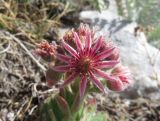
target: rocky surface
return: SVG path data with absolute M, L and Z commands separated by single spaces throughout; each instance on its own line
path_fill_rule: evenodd
M 125 96 L 126 96 L 130 98 L 134 98 L 138 96 L 144 96 L 155 99 L 160 99 L 159 88 L 158 90 L 160 79 L 160 51 L 148 43 L 144 34 L 144 33 L 140 32 L 135 36 L 134 30 L 137 25 L 135 22 L 126 21 L 115 12 L 114 7 L 114 2 L 111 7 L 112 9 L 108 8 L 110 9 L 103 11 L 99 13 L 95 11 L 84 11 L 80 13 L 80 19 L 86 23 L 90 24 L 91 25 L 100 27 L 100 29 L 101 33 L 105 33 L 107 39 L 109 36 L 116 44 L 120 49 L 123 63 L 131 69 L 133 75 L 134 81 L 134 85 L 127 90 L 126 89 Z

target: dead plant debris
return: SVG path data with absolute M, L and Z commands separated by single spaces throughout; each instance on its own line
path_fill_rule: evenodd
M 0 98 L 0 121 L 38 121 L 38 117 L 39 113 L 40 105 L 47 96 L 54 92 L 55 92 L 56 94 L 57 90 L 48 88 L 45 84 L 45 75 L 43 71 L 46 66 L 44 62 L 38 57 L 34 54 L 35 46 L 41 41 L 46 40 L 50 42 L 58 39 L 56 28 L 62 26 L 75 25 L 80 22 L 77 18 L 77 13 L 71 8 L 69 3 L 64 3 L 47 0 L 38 0 L 38 2 L 28 2 L 24 3 L 17 0 L 1 0 L 0 3 Z M 127 100 L 122 98 L 118 96 L 109 95 L 100 97 L 104 100 L 99 100 L 97 110 L 100 111 L 105 111 L 109 117 L 108 121 L 160 121 L 160 102 L 147 99 L 141 98 L 134 100 Z

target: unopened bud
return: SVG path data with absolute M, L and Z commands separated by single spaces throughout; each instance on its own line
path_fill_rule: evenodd
M 56 84 L 58 83 L 56 82 L 59 82 L 62 76 L 62 73 L 60 73 L 56 71 L 55 72 L 52 68 L 54 67 L 50 66 L 49 67 L 49 68 L 46 72 L 46 77 L 47 85 L 51 87 L 52 86 Z
M 56 47 L 52 44 L 47 43 L 49 42 L 43 42 L 39 44 L 36 50 L 37 55 L 41 56 L 45 61 L 50 62 L 54 60 L 55 59 Z
M 113 79 L 109 80 L 107 83 L 109 89 L 116 91 L 122 91 L 128 87 L 128 84 L 129 86 L 132 82 L 132 77 L 130 72 L 128 68 L 126 67 L 124 67 L 121 65 L 113 69 L 112 74 Z

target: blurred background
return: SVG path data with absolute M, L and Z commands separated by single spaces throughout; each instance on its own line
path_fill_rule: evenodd
M 107 41 L 110 37 L 121 51 L 122 62 L 131 69 L 133 76 L 134 84 L 122 93 L 109 91 L 107 95 L 99 94 L 93 94 L 88 97 L 97 99 L 97 112 L 101 112 L 105 114 L 107 118 L 106 121 L 160 121 L 160 49 L 160 0 L 0 0 L 0 121 L 38 121 L 40 105 L 48 95 L 48 91 L 50 88 L 46 86 L 45 79 L 45 71 L 47 64 L 35 54 L 34 50 L 39 43 L 43 41 L 53 42 L 54 41 L 59 41 L 67 30 L 74 27 L 78 27 L 80 23 L 86 23 L 92 26 L 97 26 L 99 33 L 97 34 L 104 34 Z

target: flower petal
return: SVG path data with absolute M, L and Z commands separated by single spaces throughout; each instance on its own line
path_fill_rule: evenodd
M 113 51 L 115 48 L 116 47 L 109 47 L 111 48 L 107 49 L 100 53 L 96 56 L 95 56 L 94 60 L 95 59 L 96 61 L 104 59 L 111 55 Z
M 90 77 L 94 85 L 98 87 L 100 90 L 100 91 L 104 92 L 104 88 L 101 82 L 90 72 Z
M 70 71 L 70 67 L 72 66 L 69 65 L 64 65 L 60 66 L 54 66 L 53 69 L 55 71 L 61 72 L 65 72 Z
M 98 75 L 98 76 L 106 79 L 107 80 L 114 80 L 114 78 L 110 75 L 98 69 L 94 68 L 93 70 L 94 74 Z
M 91 46 L 92 44 L 91 35 L 91 34 L 88 30 L 86 37 L 86 40 L 85 47 L 87 51 Z
M 80 52 L 83 48 L 82 44 L 79 37 L 76 32 L 73 32 L 74 36 L 75 40 L 74 38 L 78 51 Z
M 114 66 L 120 62 L 118 61 L 112 60 L 114 61 L 105 61 L 95 62 L 94 66 L 97 68 L 101 68 L 99 69 L 106 68 L 110 68 Z
M 124 75 L 128 77 L 131 77 L 131 73 L 129 69 L 127 68 L 129 67 L 120 66 L 118 67 L 116 67 L 112 72 L 114 75 L 115 73 L 117 77 L 118 76 Z
M 75 79 L 76 79 L 79 74 L 80 73 L 74 72 L 64 81 L 63 85 L 62 83 L 62 87 L 63 87 L 70 83 Z
M 80 97 L 83 97 L 84 94 L 86 89 L 87 81 L 86 76 L 84 75 L 82 75 L 82 77 L 80 85 Z
M 93 52 L 97 52 L 101 46 L 103 38 L 101 37 L 103 36 L 100 36 L 97 41 L 93 48 Z
M 60 54 L 56 54 L 57 59 L 63 62 L 68 63 L 69 63 L 69 61 L 71 58 L 69 56 Z
M 101 77 L 105 78 L 106 80 L 107 78 L 107 84 L 109 89 L 116 91 L 121 91 L 125 89 L 126 88 L 126 84 L 125 83 L 123 84 L 121 80 L 115 76 L 111 76 L 105 73 L 104 72 L 97 69 L 95 69 L 94 73 Z
M 74 56 L 76 59 L 78 55 L 77 54 L 76 50 L 74 49 L 64 41 L 62 41 L 62 44 L 65 49 L 73 56 Z

